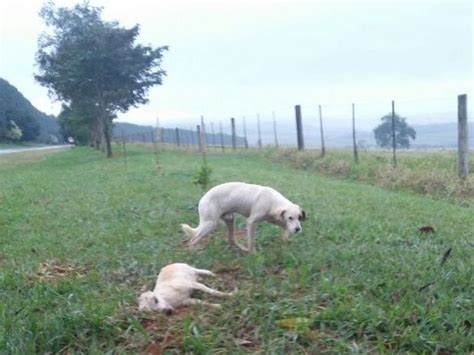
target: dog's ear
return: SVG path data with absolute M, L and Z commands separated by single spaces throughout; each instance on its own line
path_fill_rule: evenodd
M 304 210 L 302 208 L 301 210 L 301 215 L 299 216 L 299 220 L 301 221 L 305 221 L 306 219 L 306 214 Z
M 276 220 L 284 222 L 284 218 L 286 211 L 287 213 L 286 209 L 280 208 L 275 211 L 275 218 Z

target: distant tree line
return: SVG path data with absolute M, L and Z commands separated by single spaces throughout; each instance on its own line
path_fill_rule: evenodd
M 117 22 L 107 22 L 102 19 L 102 8 L 91 6 L 87 1 L 70 8 L 62 7 L 56 8 L 52 2 L 43 6 L 40 15 L 47 25 L 53 30 L 49 33 L 43 33 L 40 37 L 36 59 L 39 69 L 34 78 L 62 103 L 62 109 L 59 118 L 62 129 L 65 133 L 74 137 L 79 143 L 90 144 L 105 151 L 108 157 L 112 156 L 112 123 L 119 112 L 125 112 L 130 108 L 148 102 L 147 93 L 150 87 L 162 84 L 162 77 L 167 74 L 161 67 L 161 62 L 166 46 L 155 48 L 135 43 L 139 34 L 139 25 L 128 29 L 120 26 Z

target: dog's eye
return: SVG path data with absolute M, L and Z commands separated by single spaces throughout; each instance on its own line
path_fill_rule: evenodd
M 154 304 L 158 304 L 158 300 L 155 296 L 153 300 Z
M 293 220 L 293 216 L 292 218 L 290 215 L 289 220 Z

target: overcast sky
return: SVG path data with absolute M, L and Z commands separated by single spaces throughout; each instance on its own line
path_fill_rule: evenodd
M 219 0 L 192 1 L 166 0 L 137 0 L 131 1 L 91 0 L 92 5 L 103 6 L 105 19 L 114 20 L 128 27 L 138 23 L 141 27 L 140 42 L 155 46 L 170 45 L 162 65 L 168 74 L 162 86 L 151 89 L 149 104 L 119 116 L 119 120 L 143 124 L 154 124 L 158 115 L 163 125 L 190 124 L 197 121 L 201 114 L 210 120 L 225 119 L 232 116 L 254 118 L 259 112 L 264 120 L 270 120 L 272 109 L 280 116 L 291 115 L 295 104 L 302 104 L 303 112 L 314 111 L 319 103 L 328 108 L 349 110 L 352 102 L 360 103 L 362 108 L 381 106 L 388 113 L 391 99 L 411 104 L 410 110 L 424 110 L 432 114 L 455 111 L 456 95 L 464 93 L 473 94 L 472 78 L 473 42 L 472 28 L 473 14 L 471 1 L 448 0 L 377 1 Z M 34 62 L 38 35 L 46 29 L 38 15 L 43 0 L 0 0 L 0 76 L 14 85 L 38 108 L 47 113 L 57 114 L 59 105 L 48 98 L 47 91 L 33 80 Z M 76 1 L 58 0 L 57 5 L 73 6 Z

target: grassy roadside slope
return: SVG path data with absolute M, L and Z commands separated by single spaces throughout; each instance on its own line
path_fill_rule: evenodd
M 453 150 L 425 151 L 402 150 L 397 152 L 397 169 L 392 166 L 392 152 L 385 150 L 359 151 L 359 164 L 354 163 L 352 150 L 347 149 L 329 150 L 323 159 L 319 150 L 311 149 L 300 151 L 293 149 L 277 149 L 268 148 L 263 151 L 263 156 L 272 161 L 282 162 L 291 167 L 315 172 L 322 175 L 370 184 L 398 191 L 403 190 L 450 200 L 465 206 L 474 207 L 474 174 L 473 172 L 462 182 L 457 175 L 457 152 Z M 470 166 L 474 166 L 474 154 L 470 154 Z
M 153 152 L 136 146 L 129 153 L 127 164 L 120 158 L 106 160 L 100 154 L 85 148 L 18 161 L 0 161 L 0 319 L 0 352 L 15 353 L 83 351 L 88 352 L 106 351 L 126 352 L 175 350 L 199 353 L 210 352 L 343 352 L 358 351 L 473 352 L 474 236 L 474 209 L 460 207 L 438 200 L 324 177 L 265 161 L 254 155 L 211 155 L 208 160 L 213 168 L 212 184 L 235 180 L 271 185 L 305 208 L 308 218 L 303 232 L 286 245 L 279 241 L 277 227 L 260 225 L 257 241 L 260 251 L 255 255 L 237 257 L 228 250 L 222 227 L 201 250 L 190 251 L 181 247 L 180 222 L 198 222 L 195 206 L 202 192 L 190 182 L 200 163 L 198 155 L 180 152 L 163 152 L 160 157 L 161 170 L 157 172 Z M 185 310 L 171 317 L 153 314 L 137 314 L 134 301 L 143 288 L 152 288 L 156 274 L 164 264 L 180 261 L 217 271 L 220 277 L 209 284 L 221 289 L 239 288 L 239 296 L 224 302 L 224 311 L 212 312 L 198 308 Z M 423 225 L 433 225 L 437 234 L 420 235 L 416 229 Z M 442 257 L 450 247 L 452 253 L 441 266 Z

